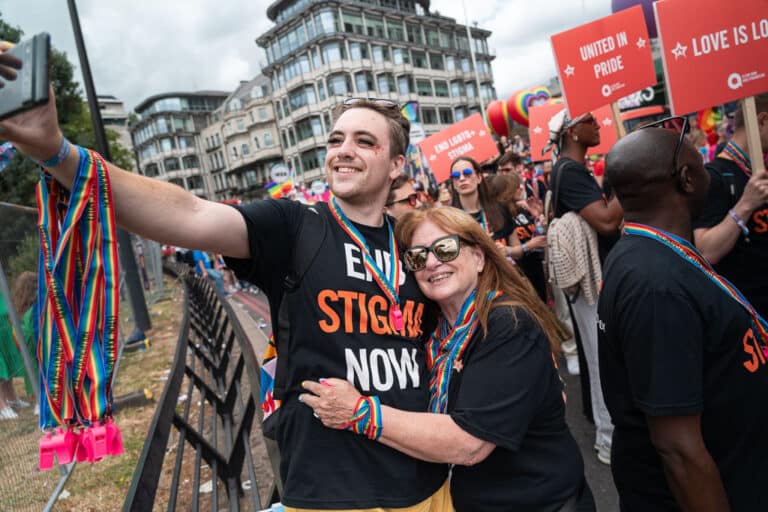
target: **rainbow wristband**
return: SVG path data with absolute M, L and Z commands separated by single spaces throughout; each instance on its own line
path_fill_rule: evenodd
M 364 435 L 372 440 L 378 440 L 383 429 L 382 424 L 382 417 L 380 401 L 377 396 L 361 396 L 358 400 L 352 418 L 343 426 L 346 430 L 350 430 L 358 434 Z
M 62 137 L 62 141 L 59 149 L 56 155 L 46 160 L 42 161 L 35 161 L 39 166 L 47 168 L 51 168 L 56 167 L 62 163 L 66 159 L 69 154 L 71 145 L 69 141 L 64 137 Z

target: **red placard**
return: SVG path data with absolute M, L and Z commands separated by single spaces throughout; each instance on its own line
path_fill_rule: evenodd
M 446 181 L 450 176 L 450 165 L 452 161 L 460 156 L 469 156 L 479 163 L 498 154 L 498 149 L 493 139 L 489 133 L 481 115 L 477 113 L 423 140 L 419 145 L 432 171 L 438 182 Z
M 568 110 L 572 118 L 655 84 L 656 76 L 646 24 L 641 5 L 631 8 L 552 36 L 551 40 L 559 76 Z M 698 9 L 690 12 L 706 12 Z
M 671 110 L 676 114 L 685 114 L 768 91 L 768 2 L 764 0 L 742 0 L 727 7 L 719 0 L 665 0 L 654 3 Z
M 552 155 L 550 151 L 542 156 L 542 151 L 546 145 L 549 138 L 549 132 L 548 125 L 551 118 L 565 107 L 561 104 L 547 104 L 529 107 L 529 136 L 532 161 L 550 160 Z M 601 143 L 597 146 L 588 148 L 587 154 L 606 154 L 618 140 L 617 133 L 610 104 L 591 111 L 593 115 L 600 125 Z

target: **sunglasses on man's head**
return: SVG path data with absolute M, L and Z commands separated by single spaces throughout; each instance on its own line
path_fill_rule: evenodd
M 428 256 L 430 252 L 435 256 L 438 261 L 445 263 L 454 260 L 459 256 L 462 243 L 471 245 L 472 243 L 455 234 L 436 239 L 430 246 L 414 246 L 404 251 L 404 266 L 410 271 L 414 272 L 422 270 L 426 268 Z
M 461 171 L 457 171 L 455 170 L 451 172 L 451 178 L 455 180 L 460 178 L 463 174 L 464 177 L 468 177 L 474 174 L 474 170 L 471 168 L 466 168 Z
M 679 155 L 683 144 L 685 140 L 685 135 L 689 132 L 690 128 L 688 118 L 684 116 L 673 116 L 643 125 L 638 129 L 655 128 L 653 127 L 659 128 L 670 129 L 674 131 L 679 131 L 680 135 L 674 151 L 672 175 L 673 177 L 677 174 L 679 162 Z
M 397 102 L 387 99 L 382 98 L 366 97 L 351 97 L 343 99 L 343 106 L 353 106 L 361 104 L 369 103 L 384 108 L 399 109 L 399 105 Z
M 402 203 L 407 202 L 412 207 L 416 207 L 417 201 L 421 198 L 420 194 L 416 193 L 412 193 L 404 198 L 387 203 L 386 206 L 391 206 L 397 203 Z

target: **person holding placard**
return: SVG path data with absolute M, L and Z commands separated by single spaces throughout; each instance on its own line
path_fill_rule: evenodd
M 765 263 L 768 258 L 768 176 L 765 172 L 753 173 L 749 155 L 744 114 L 740 105 L 734 117 L 735 132 L 723 149 L 707 167 L 711 180 L 707 202 L 703 214 L 694 222 L 694 238 L 697 247 L 716 269 L 720 273 L 740 289 L 762 315 L 768 315 L 768 274 L 765 270 Z M 762 153 L 768 152 L 768 92 L 755 97 Z
M 593 175 L 584 165 L 587 149 L 600 144 L 600 125 L 592 114 L 588 113 L 571 120 L 563 109 L 549 121 L 550 143 L 559 157 L 552 171 L 550 187 L 553 191 L 553 209 L 556 219 L 573 211 L 584 220 L 589 228 L 597 233 L 599 256 L 603 259 L 616 239 L 623 214 L 621 207 L 615 197 L 608 201 Z M 595 447 L 599 461 L 609 464 L 613 426 L 601 392 L 597 347 L 597 302 L 589 299 L 583 289 L 566 290 L 571 306 L 571 313 L 579 333 L 575 340 L 581 340 L 580 349 L 585 359 L 587 368 L 580 368 L 582 389 L 589 389 L 588 397 L 591 401 L 592 417 L 596 427 Z M 585 240 L 580 254 L 588 253 L 589 260 L 598 256 L 590 251 Z M 593 289 L 599 290 L 598 283 L 593 283 Z
M 765 484 L 768 473 L 768 409 L 764 405 L 768 390 L 768 324 L 732 285 L 722 278 L 692 244 L 693 219 L 706 207 L 709 176 L 695 147 L 676 131 L 650 127 L 635 132 L 620 140 L 607 156 L 606 173 L 625 211 L 624 234 L 606 259 L 598 312 L 600 363 L 603 391 L 615 426 L 611 467 L 623 512 L 670 511 L 723 512 L 753 512 L 766 510 Z

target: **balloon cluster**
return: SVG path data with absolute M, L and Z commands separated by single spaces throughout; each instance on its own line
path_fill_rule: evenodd
M 528 111 L 530 107 L 549 102 L 551 95 L 549 89 L 543 86 L 539 86 L 531 89 L 525 89 L 512 94 L 506 101 L 496 100 L 490 103 L 487 108 L 487 124 L 489 128 L 497 137 L 508 136 L 512 125 L 512 121 L 527 127 L 529 123 Z

